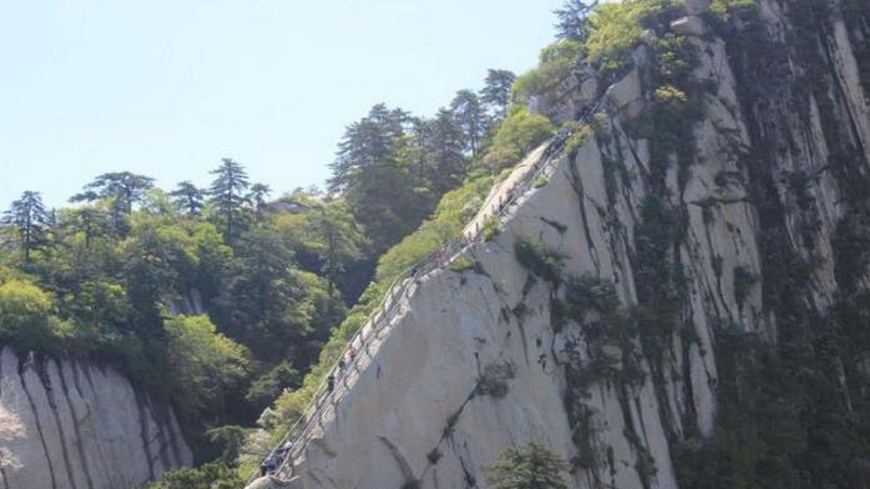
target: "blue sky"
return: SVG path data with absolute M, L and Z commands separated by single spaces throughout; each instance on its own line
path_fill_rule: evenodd
M 154 176 L 165 189 L 186 178 L 204 186 L 221 157 L 232 157 L 246 165 L 252 180 L 266 182 L 276 194 L 323 181 L 344 126 L 364 115 L 371 106 L 380 101 L 428 116 L 463 87 L 479 88 L 487 67 L 524 71 L 534 65 L 538 50 L 552 40 L 553 11 L 561 0 L 334 0 L 330 2 L 287 0 L 0 0 L 0 209 L 27 189 L 41 191 L 48 205 L 58 206 L 99 173 L 126 170 Z

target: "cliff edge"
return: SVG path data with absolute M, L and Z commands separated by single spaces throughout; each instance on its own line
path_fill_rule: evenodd
M 19 357 L 7 346 L 0 355 L 0 485 L 5 489 L 43 488 L 48 489 L 129 489 L 156 479 L 166 471 L 192 465 L 192 456 L 171 410 L 157 405 L 133 387 L 128 380 L 111 367 L 100 367 L 70 360 L 37 360 Z

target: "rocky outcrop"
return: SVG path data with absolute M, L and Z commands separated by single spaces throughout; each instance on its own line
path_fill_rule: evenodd
M 0 356 L 0 486 L 4 489 L 123 489 L 132 488 L 159 477 L 164 471 L 191 465 L 192 455 L 182 436 L 172 411 L 156 404 L 134 388 L 126 378 L 110 367 L 99 367 L 71 360 L 38 360 L 18 356 L 7 346 Z
M 478 246 L 467 255 L 475 266 L 435 271 L 421 278 L 377 348 L 372 361 L 315 432 L 296 468 L 305 488 L 486 488 L 481 468 L 506 447 L 532 441 L 543 442 L 572 462 L 572 488 L 680 488 L 678 473 L 687 471 L 686 455 L 713 438 L 726 410 L 758 408 L 746 380 L 756 358 L 743 355 L 760 344 L 792 360 L 794 346 L 821 353 L 807 355 L 805 369 L 830 381 L 811 384 L 831 389 L 832 409 L 843 409 L 844 418 L 866 408 L 870 345 L 839 331 L 812 336 L 833 321 L 854 321 L 855 332 L 868 325 L 870 153 L 867 40 L 870 18 L 851 1 L 763 1 L 759 2 L 757 25 L 736 30 L 703 14 L 710 2 L 690 1 L 690 16 L 671 25 L 698 53 L 694 73 L 704 110 L 679 112 L 686 117 L 655 118 L 687 100 L 674 86 L 655 86 L 654 53 L 637 52 L 635 69 L 611 89 L 594 89 L 607 100 L 594 137 L 556 164 L 546 184 L 521 198 L 494 239 Z M 590 103 L 588 92 L 582 98 L 553 113 L 573 114 Z M 576 80 L 556 97 L 580 97 L 582 80 Z M 767 422 L 774 423 L 793 415 L 783 402 Z M 845 466 L 860 466 L 864 462 L 852 452 Z M 852 314 L 833 320 L 833 310 Z

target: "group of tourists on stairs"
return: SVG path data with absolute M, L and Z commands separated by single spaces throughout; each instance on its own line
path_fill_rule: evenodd
M 285 461 L 292 466 L 292 459 L 287 459 L 293 455 L 291 455 L 292 447 L 292 443 L 288 441 L 282 445 L 268 456 L 260 465 L 260 477 L 273 474 Z
M 283 464 L 287 463 L 291 467 L 293 466 L 292 453 L 292 444 L 289 440 L 267 456 L 262 462 L 260 466 L 260 477 L 274 474 Z M 339 360 L 337 374 L 342 375 L 347 364 L 352 364 L 356 358 L 358 352 L 352 345 L 348 350 L 346 355 Z M 332 372 L 327 378 L 327 395 L 331 394 L 334 390 L 336 377 Z
M 339 376 L 343 374 L 348 363 L 352 365 L 357 355 L 356 349 L 352 346 L 350 346 L 346 355 L 341 357 L 338 363 L 338 368 L 336 372 Z M 334 391 L 336 377 L 334 373 L 330 373 L 327 377 L 327 395 Z

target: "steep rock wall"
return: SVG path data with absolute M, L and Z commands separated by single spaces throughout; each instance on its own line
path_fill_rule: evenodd
M 123 489 L 132 488 L 159 477 L 163 472 L 192 464 L 192 454 L 182 437 L 180 429 L 172 412 L 154 404 L 144 395 L 136 391 L 129 381 L 112 368 L 95 366 L 69 360 L 47 360 L 43 362 L 19 357 L 7 346 L 0 355 L 0 487 L 7 489 L 43 488 L 48 489 Z
M 749 32 L 691 17 L 674 29 L 689 35 L 700 57 L 694 76 L 705 85 L 704 113 L 677 147 L 645 126 L 643 116 L 657 109 L 650 71 L 642 65 L 606 93 L 610 100 L 596 136 L 558 164 L 547 185 L 523 197 L 495 239 L 475 249 L 469 257 L 480 266 L 460 272 L 442 269 L 423 278 L 379 348 L 374 360 L 306 449 L 298 470 L 305 488 L 486 487 L 480 465 L 493 462 L 501 449 L 536 439 L 572 461 L 572 487 L 677 488 L 678 448 L 685 441 L 713 437 L 727 396 L 741 393 L 735 371 L 735 339 L 750 335 L 772 346 L 790 343 L 795 335 L 829 321 L 828 312 L 843 301 L 860 304 L 868 284 L 868 203 L 870 184 L 867 38 L 870 18 L 861 2 L 773 1 L 759 1 L 762 27 Z M 853 351 L 841 351 L 829 360 L 841 373 L 833 392 L 851 411 L 862 402 L 870 351 L 858 344 Z M 517 242 L 531 243 L 538 252 L 563 255 L 557 279 L 518 260 Z M 642 61 L 652 55 L 641 49 L 634 58 Z M 479 388 L 496 383 L 502 392 Z

